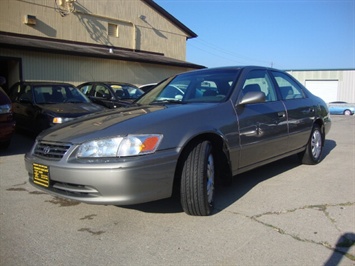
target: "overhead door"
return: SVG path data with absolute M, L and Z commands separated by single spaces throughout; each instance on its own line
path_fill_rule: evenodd
M 322 98 L 326 103 L 330 102 L 335 101 L 337 100 L 338 80 L 306 80 L 306 84 L 305 85 L 307 89 L 317 96 Z

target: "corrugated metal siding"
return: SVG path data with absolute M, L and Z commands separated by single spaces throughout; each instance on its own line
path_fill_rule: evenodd
M 305 85 L 307 80 L 315 80 L 313 81 L 319 80 L 323 81 L 330 80 L 338 80 L 338 87 L 337 96 L 339 101 L 345 101 L 355 103 L 355 70 L 298 70 L 296 71 L 287 71 L 304 85 Z
M 343 78 L 339 85 L 339 89 L 338 94 L 339 99 L 343 99 L 346 101 L 350 102 L 355 103 L 355 70 L 353 71 L 344 71 L 343 74 Z
M 125 61 L 101 59 L 43 53 L 26 51 L 22 52 L 9 49 L 0 49 L 0 56 L 5 56 L 16 58 L 22 58 L 23 80 L 45 80 L 69 82 L 77 85 L 86 81 L 120 81 L 132 83 L 138 85 L 154 82 L 158 82 L 168 77 L 180 72 L 191 70 L 187 68 L 172 67 L 149 64 L 130 62 Z

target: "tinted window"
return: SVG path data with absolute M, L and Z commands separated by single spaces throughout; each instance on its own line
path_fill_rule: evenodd
M 272 74 L 273 74 L 276 81 L 280 90 L 280 93 L 283 100 L 290 100 L 300 98 L 305 98 L 305 95 L 302 89 L 297 82 L 287 75 L 285 73 L 273 71 Z
M 95 91 L 95 95 L 93 96 L 97 97 L 101 97 L 100 98 L 104 97 L 108 97 L 106 96 L 111 94 L 110 93 L 109 89 L 104 86 L 100 85 L 96 85 Z
M 92 84 L 87 84 L 89 85 L 86 85 L 80 88 L 80 91 L 86 95 L 91 95 L 91 91 L 93 86 Z
M 244 96 L 247 92 L 263 92 L 265 95 L 265 100 L 266 102 L 271 101 L 275 101 L 277 100 L 277 96 L 275 90 L 275 89 L 268 74 L 265 70 L 254 70 L 249 72 L 243 86 L 242 92 Z

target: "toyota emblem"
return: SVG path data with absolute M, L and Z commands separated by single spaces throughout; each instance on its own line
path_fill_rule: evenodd
M 48 146 L 45 146 L 43 149 L 43 153 L 46 154 L 48 154 L 51 150 L 52 149 Z

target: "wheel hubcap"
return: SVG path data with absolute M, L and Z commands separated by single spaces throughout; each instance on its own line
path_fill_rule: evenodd
M 322 140 L 320 132 L 317 130 L 315 131 L 314 132 L 312 138 L 311 146 L 313 158 L 318 159 L 320 155 L 322 148 Z
M 213 200 L 214 186 L 214 174 L 215 176 L 214 169 L 214 162 L 212 154 L 211 153 L 208 157 L 207 164 L 207 193 L 208 203 L 211 204 L 212 204 Z

